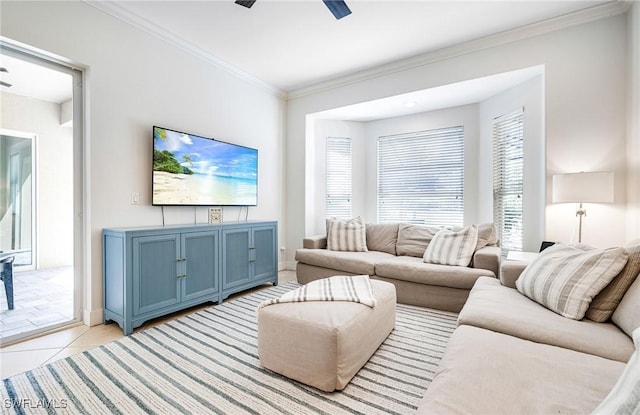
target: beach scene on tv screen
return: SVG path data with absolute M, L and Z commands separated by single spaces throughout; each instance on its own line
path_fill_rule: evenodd
M 153 204 L 158 205 L 257 205 L 257 150 L 175 131 L 154 127 L 153 180 Z

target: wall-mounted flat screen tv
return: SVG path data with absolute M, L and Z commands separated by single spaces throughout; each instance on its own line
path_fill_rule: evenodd
M 167 206 L 187 205 L 192 206 L 257 206 L 257 184 L 258 150 L 217 140 L 155 126 L 153 126 L 153 155 L 152 204 Z

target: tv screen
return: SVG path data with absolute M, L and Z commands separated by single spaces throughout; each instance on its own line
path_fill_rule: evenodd
M 258 150 L 194 135 L 154 126 L 153 131 L 153 164 L 152 205 L 223 206 L 257 206 L 257 184 Z

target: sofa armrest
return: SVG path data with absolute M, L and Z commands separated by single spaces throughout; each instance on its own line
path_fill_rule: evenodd
M 500 280 L 503 285 L 512 288 L 516 288 L 515 283 L 518 278 L 522 272 L 531 261 L 509 260 L 505 260 L 501 265 Z
M 500 257 L 501 251 L 499 247 L 495 246 L 486 246 L 476 251 L 473 256 L 473 267 L 492 271 L 497 278 L 499 274 L 500 264 Z
M 303 248 L 312 249 L 325 249 L 327 245 L 326 235 L 314 235 L 316 236 L 311 236 L 303 238 Z

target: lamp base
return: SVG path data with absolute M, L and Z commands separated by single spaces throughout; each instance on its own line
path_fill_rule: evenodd
M 579 226 L 578 243 L 581 243 L 582 235 L 582 224 L 583 216 L 586 216 L 586 210 L 583 206 L 582 202 L 580 202 L 578 207 L 576 211 L 576 216 L 580 217 L 579 218 Z

